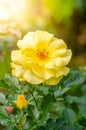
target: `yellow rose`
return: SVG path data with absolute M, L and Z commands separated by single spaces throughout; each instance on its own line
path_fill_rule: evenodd
M 12 75 L 16 76 L 17 77 L 21 80 L 26 81 L 32 84 L 37 84 L 44 83 L 50 85 L 56 85 L 63 77 L 63 76 L 68 74 L 69 70 L 66 66 L 69 62 L 71 58 L 72 53 L 70 49 L 67 49 L 67 47 L 64 41 L 60 39 L 54 37 L 54 35 L 49 33 L 45 31 L 37 31 L 35 32 L 30 32 L 25 35 L 23 39 L 18 41 L 17 45 L 19 49 L 20 50 L 16 50 L 12 51 L 11 57 L 12 61 L 11 65 L 12 69 Z
M 23 94 L 19 95 L 18 96 L 17 100 L 16 104 L 17 102 L 17 107 L 21 109 L 26 106 L 27 106 L 27 102 Z

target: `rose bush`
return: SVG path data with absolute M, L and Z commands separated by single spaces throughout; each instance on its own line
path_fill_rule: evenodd
M 54 37 L 54 35 L 49 33 L 45 31 L 37 31 L 35 32 L 30 32 L 25 35 L 23 39 L 17 42 L 18 50 L 16 50 L 12 51 L 11 55 L 11 59 L 12 75 L 8 73 L 4 77 L 0 79 L 0 92 L 1 90 L 0 97 L 0 129 L 3 130 L 85 130 L 86 126 L 86 112 L 85 108 L 86 100 L 86 93 L 85 95 L 86 87 L 86 72 L 82 72 L 82 68 L 78 68 L 78 70 L 71 70 L 66 66 L 69 62 L 72 54 L 70 49 L 67 49 L 67 47 L 64 41 L 60 39 Z

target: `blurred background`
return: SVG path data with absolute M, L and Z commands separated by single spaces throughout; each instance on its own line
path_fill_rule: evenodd
M 59 38 L 62 38 L 67 44 L 69 49 L 70 48 L 71 48 L 73 53 L 72 59 L 69 65 L 73 67 L 74 66 L 85 66 L 86 64 L 86 0 L 52 0 L 54 1 L 46 0 L 0 0 L 0 69 L 0 77 L 2 77 L 3 76 L 5 72 L 10 72 L 10 56 L 11 50 L 18 48 L 16 46 L 17 40 L 22 38 L 28 31 L 43 30 L 45 30 L 51 33 L 54 33 L 55 36 Z

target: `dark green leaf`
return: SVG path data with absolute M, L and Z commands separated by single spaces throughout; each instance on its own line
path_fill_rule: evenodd
M 8 75 L 10 74 L 5 74 L 5 83 L 10 86 L 14 88 L 14 92 L 16 88 L 17 89 L 20 89 L 21 87 L 19 83 L 19 81 L 16 77 L 12 76 Z
M 63 78 L 59 85 L 61 85 L 63 87 L 70 87 L 78 85 L 84 82 L 86 79 L 83 75 L 83 73 L 77 70 L 71 70 L 69 74 L 65 77 Z
M 76 114 L 75 113 L 72 109 L 67 108 L 63 111 L 63 115 L 65 119 L 68 123 L 73 124 L 76 118 Z
M 79 119 L 78 123 L 79 121 L 79 124 L 85 128 L 86 128 L 86 117 L 84 116 L 83 116 Z

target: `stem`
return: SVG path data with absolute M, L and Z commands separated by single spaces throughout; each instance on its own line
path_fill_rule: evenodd
M 37 102 L 34 96 L 33 91 L 34 88 L 32 84 L 31 87 L 32 89 L 29 91 L 32 96 L 34 101 L 35 101 L 37 107 Z
M 36 104 L 37 107 L 37 103 L 32 91 L 30 92 Z
M 33 91 L 34 87 L 32 85 L 32 89 L 33 90 L 29 91 L 32 97 L 34 102 L 35 102 L 35 106 L 36 114 L 34 116 L 36 120 L 38 120 L 40 113 L 38 108 L 38 104 L 35 97 L 34 93 L 34 89 Z
M 17 126 L 19 130 L 23 130 L 25 119 L 27 115 L 27 114 L 24 113 L 24 109 L 23 111 L 23 114 L 21 119 L 18 125 Z

